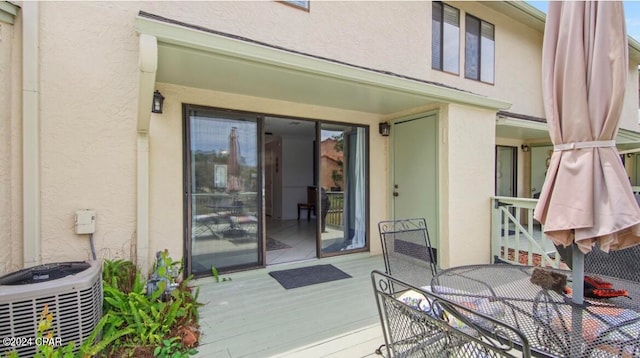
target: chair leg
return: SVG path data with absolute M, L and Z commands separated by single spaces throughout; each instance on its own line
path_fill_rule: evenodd
M 308 221 L 310 221 L 311 209 L 310 207 L 307 207 L 307 217 Z
M 297 210 L 297 219 L 299 222 L 300 218 L 300 205 L 298 205 Z

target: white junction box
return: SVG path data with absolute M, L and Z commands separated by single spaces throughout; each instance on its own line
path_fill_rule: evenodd
M 92 234 L 95 232 L 96 214 L 95 210 L 85 209 L 87 210 L 80 210 L 76 211 L 75 218 L 75 228 L 76 234 Z

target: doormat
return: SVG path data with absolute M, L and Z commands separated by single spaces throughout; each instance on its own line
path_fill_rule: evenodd
M 325 265 L 318 265 L 293 269 L 268 272 L 275 279 L 286 289 L 290 289 L 343 279 L 350 278 L 351 276 L 332 265 L 329 264 Z
M 266 250 L 269 251 L 291 248 L 291 246 L 270 237 L 267 237 Z

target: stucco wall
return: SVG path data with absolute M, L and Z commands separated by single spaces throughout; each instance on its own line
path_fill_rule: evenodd
M 430 70 L 431 6 L 429 2 L 312 2 L 310 13 L 273 1 L 243 2 L 215 2 L 40 2 L 40 51 L 41 229 L 43 261 L 80 260 L 90 256 L 88 237 L 73 234 L 73 215 L 77 209 L 91 208 L 97 211 L 96 246 L 100 257 L 128 257 L 136 234 L 136 128 L 138 81 L 138 36 L 135 30 L 135 16 L 141 10 L 181 21 L 281 46 L 285 48 L 371 68 L 434 81 L 512 102 L 511 111 L 542 116 L 539 65 L 541 34 L 478 3 L 462 2 L 454 6 L 471 13 L 496 25 L 496 84 L 489 85 Z M 370 192 L 372 253 L 379 252 L 376 223 L 388 215 L 388 142 L 377 134 L 377 115 L 158 84 L 166 99 L 165 114 L 152 116 L 150 133 L 151 169 L 151 191 L 150 254 L 165 247 L 176 253 L 182 253 L 182 123 L 181 102 L 297 117 L 370 124 Z M 452 182 L 440 179 L 448 199 L 441 208 L 448 227 L 441 228 L 459 245 L 466 245 L 471 233 L 489 234 L 489 206 L 487 201 L 493 190 L 493 154 L 495 118 L 482 111 L 453 106 L 441 117 L 447 127 L 442 175 L 448 175 Z M 0 170 L 12 173 L 0 177 L 0 195 L 11 195 L 11 201 L 0 204 L 0 224 L 10 218 L 11 234 L 0 233 L 0 244 L 9 241 L 18 247 L 21 240 L 20 130 L 20 78 L 15 76 L 10 89 L 4 80 L 0 86 L 0 94 L 11 91 L 10 105 L 0 109 L 2 149 Z M 633 112 L 633 120 L 624 119 L 636 131 L 637 105 L 637 80 L 630 79 L 629 100 L 625 102 L 625 114 Z M 14 77 L 21 62 L 6 51 L 7 27 L 3 25 L 0 60 L 2 67 L 10 60 Z M 449 246 L 446 264 L 464 263 L 464 255 L 454 255 Z M 485 257 L 483 251 L 473 249 L 469 263 Z M 12 246 L 12 263 L 21 260 L 21 252 Z M 472 213 L 473 219 L 460 221 L 455 215 Z M 465 182 L 471 177 L 475 178 L 472 186 Z M 9 106 L 11 120 L 5 120 Z M 19 54 L 19 48 L 13 45 L 12 51 Z M 0 105 L 9 97 L 0 96 Z
M 80 260 L 90 258 L 88 235 L 75 235 L 74 230 L 74 212 L 79 209 L 94 209 L 97 213 L 97 225 L 94 240 L 100 257 L 129 257 L 129 246 L 135 234 L 135 183 L 138 43 L 133 24 L 134 9 L 123 11 L 106 3 L 55 3 L 41 2 L 40 7 L 40 67 L 41 213 L 42 261 Z
M 440 250 L 441 267 L 449 267 L 470 264 L 490 262 L 490 198 L 493 194 L 494 158 L 495 138 L 495 116 L 493 112 L 455 105 L 449 105 L 441 110 L 441 134 L 440 155 L 441 183 L 449 182 L 441 187 L 440 196 L 440 221 L 441 225 Z
M 430 48 L 424 63 L 429 68 L 431 79 L 476 93 L 513 103 L 509 111 L 534 116 L 544 117 L 544 110 L 542 106 L 541 77 L 542 33 L 512 19 L 477 2 L 451 2 L 452 6 L 460 10 L 460 70 L 458 75 L 431 70 L 431 53 Z M 465 17 L 467 13 L 495 25 L 495 84 L 490 84 L 464 78 L 465 52 Z M 429 16 L 427 20 L 431 23 L 431 7 L 429 6 Z M 431 31 L 424 35 L 429 37 L 429 44 Z

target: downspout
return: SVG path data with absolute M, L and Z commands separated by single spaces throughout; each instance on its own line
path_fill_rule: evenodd
M 157 39 L 153 36 L 140 33 L 139 44 L 139 71 L 138 115 L 137 122 L 137 172 L 136 233 L 136 262 L 143 275 L 147 274 L 150 268 L 149 239 L 149 140 L 148 135 L 151 113 L 152 102 L 157 68 Z
M 40 264 L 41 260 L 40 249 L 41 245 L 40 228 L 41 223 L 40 216 L 41 203 L 40 192 L 40 136 L 39 117 L 40 113 L 39 100 L 39 2 L 26 1 L 22 3 L 23 40 L 22 49 L 22 69 L 23 73 L 22 108 L 23 116 L 22 131 L 23 171 L 22 175 L 23 193 L 23 267 L 31 267 Z

